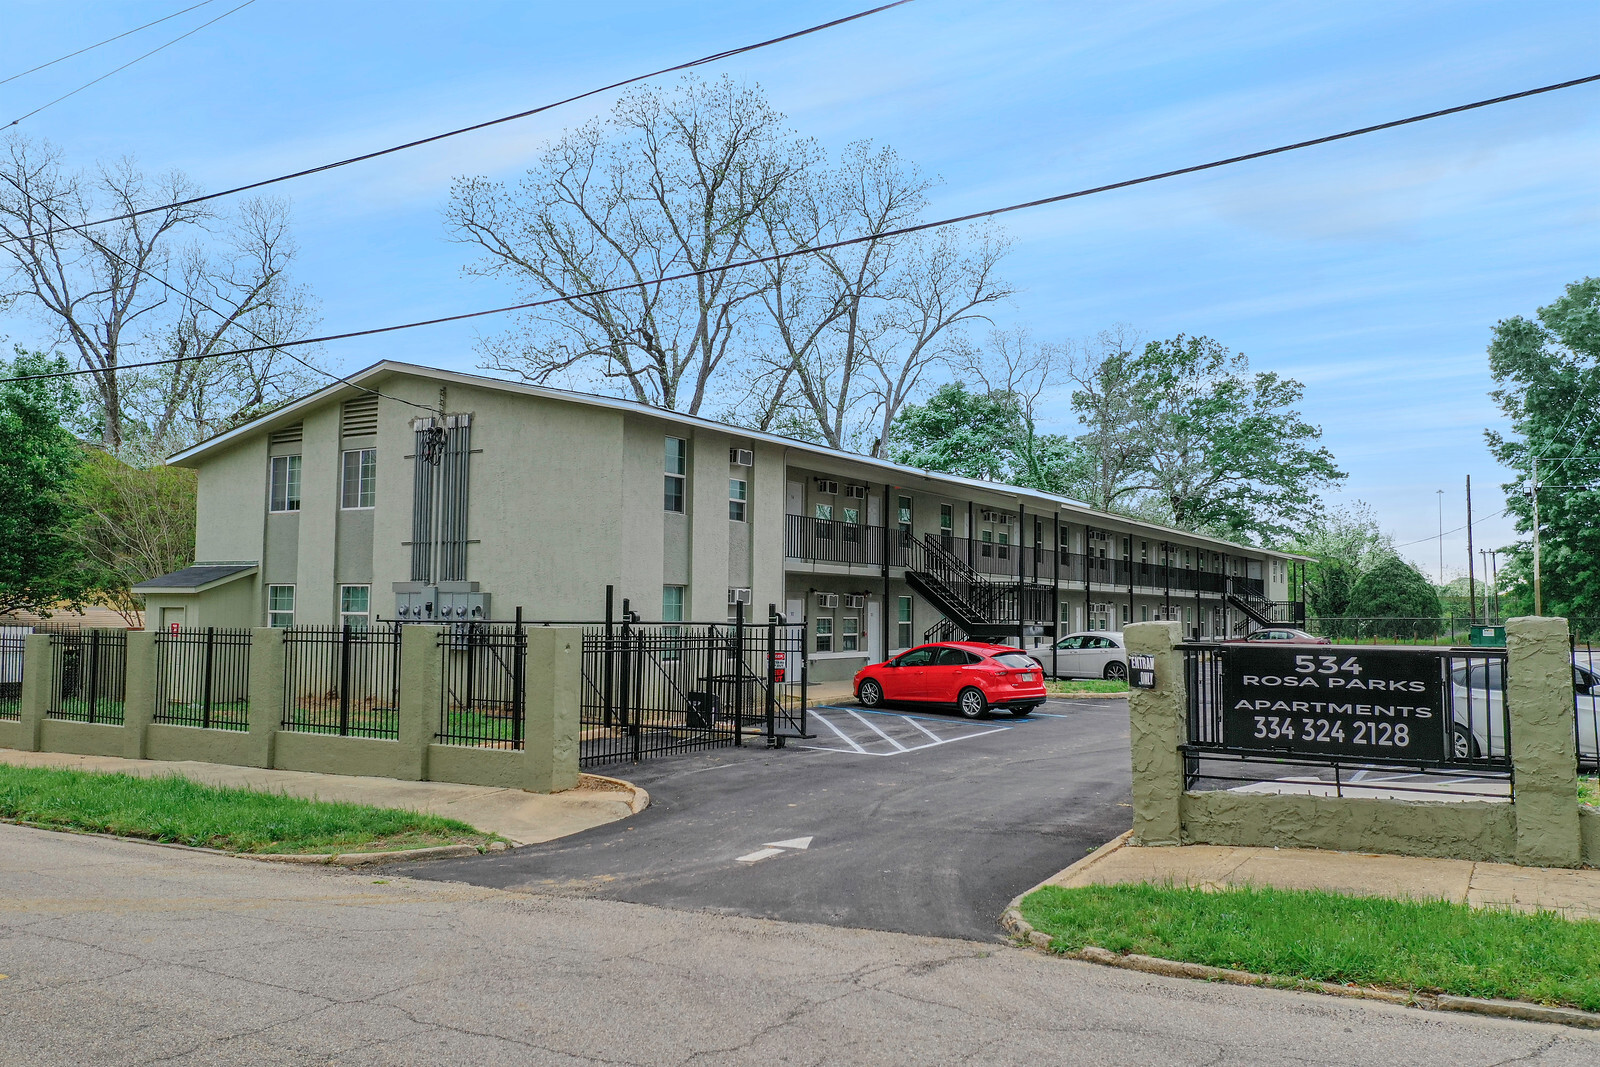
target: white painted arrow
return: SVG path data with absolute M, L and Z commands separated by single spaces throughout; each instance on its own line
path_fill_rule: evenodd
M 766 843 L 766 847 L 773 848 L 799 850 L 807 850 L 814 836 L 807 836 L 783 841 Z

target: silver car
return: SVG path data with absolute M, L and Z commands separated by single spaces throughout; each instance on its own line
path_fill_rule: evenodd
M 1056 642 L 1053 655 L 1049 648 L 1030 650 L 1054 678 L 1099 678 L 1125 682 L 1128 676 L 1126 647 L 1121 631 L 1085 631 L 1067 635 Z
M 1453 707 L 1452 755 L 1459 759 L 1502 757 L 1507 753 L 1503 709 L 1503 660 L 1456 663 L 1451 671 Z M 1600 675 L 1574 661 L 1573 672 L 1577 748 L 1580 758 L 1592 763 L 1600 754 L 1597 733 L 1600 729 Z

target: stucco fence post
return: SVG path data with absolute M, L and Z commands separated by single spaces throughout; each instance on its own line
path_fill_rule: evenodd
M 1514 773 L 1514 805 L 1516 820 L 1516 863 L 1529 866 L 1576 867 L 1582 862 L 1577 789 L 1572 663 L 1567 621 L 1561 618 L 1521 617 L 1506 621 L 1508 659 L 1506 702 L 1510 718 L 1510 747 Z
M 528 630 L 525 673 L 524 789 L 545 793 L 575 788 L 579 779 L 579 711 L 581 687 L 582 629 L 577 627 L 533 627 Z
M 1180 748 L 1187 736 L 1187 714 L 1183 654 L 1174 647 L 1181 639 L 1181 624 L 1175 621 L 1135 623 L 1124 627 L 1124 637 L 1128 653 L 1154 655 L 1155 689 L 1131 689 L 1129 697 L 1133 809 L 1133 842 L 1146 847 L 1182 844 L 1181 805 L 1185 785 L 1184 756 Z
M 124 688 L 124 758 L 146 759 L 147 729 L 154 717 L 156 693 L 156 633 L 149 631 L 128 631 L 127 636 Z
M 421 781 L 429 780 L 429 747 L 437 733 L 441 708 L 443 668 L 440 638 L 446 629 L 437 626 L 412 625 L 401 627 L 398 741 L 400 746 L 402 770 L 395 777 Z
M 34 633 L 26 636 L 25 641 L 23 676 L 20 698 L 18 748 L 25 751 L 39 751 L 42 741 L 42 724 L 48 712 L 53 678 L 53 660 L 52 639 L 49 634 Z
M 249 765 L 264 768 L 275 768 L 275 741 L 285 707 L 285 668 L 286 652 L 283 629 L 262 627 L 252 629 L 247 687 L 247 720 Z

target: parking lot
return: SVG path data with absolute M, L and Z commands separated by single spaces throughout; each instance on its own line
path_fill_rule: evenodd
M 1031 717 L 970 721 L 929 712 L 830 705 L 815 709 L 814 738 L 779 751 L 762 748 L 724 749 L 602 769 L 650 789 L 653 806 L 636 817 L 553 842 L 467 860 L 419 865 L 404 872 L 417 877 L 846 926 L 991 940 L 1001 937 L 996 917 L 1011 898 L 1126 829 L 1131 822 L 1127 705 L 1125 699 L 1072 701 L 1052 700 Z

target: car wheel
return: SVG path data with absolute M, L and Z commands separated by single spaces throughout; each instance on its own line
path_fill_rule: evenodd
M 1106 665 L 1103 674 L 1104 680 L 1115 681 L 1126 681 L 1128 676 L 1126 664 L 1119 662 L 1111 662 Z
M 957 702 L 957 709 L 964 718 L 971 719 L 979 719 L 988 716 L 988 700 L 979 689 L 968 687 L 961 690 Z
M 870 679 L 863 682 L 859 687 L 857 695 L 859 703 L 865 707 L 877 707 L 883 702 L 883 691 L 879 683 Z
M 1477 758 L 1481 757 L 1481 748 L 1468 729 L 1462 723 L 1454 723 L 1452 727 L 1451 742 L 1451 756 L 1457 760 L 1464 760 Z

